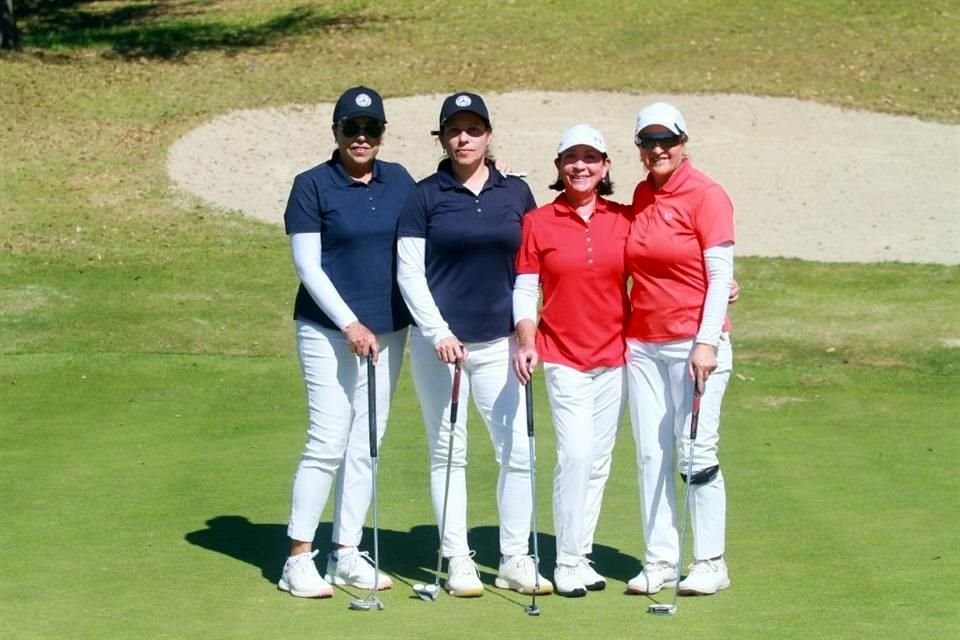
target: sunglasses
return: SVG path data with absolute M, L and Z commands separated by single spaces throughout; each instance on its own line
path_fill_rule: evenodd
M 671 134 L 658 134 L 650 136 L 638 135 L 635 140 L 636 144 L 645 150 L 653 150 L 658 146 L 665 150 L 670 149 L 682 143 L 683 137 L 679 135 Z
M 362 134 L 369 138 L 377 139 L 380 138 L 384 130 L 383 124 L 375 121 L 364 124 L 359 123 L 353 120 L 345 120 L 340 125 L 340 129 L 343 135 L 350 138 L 358 136 Z

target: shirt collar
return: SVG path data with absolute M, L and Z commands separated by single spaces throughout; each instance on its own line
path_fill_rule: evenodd
M 346 171 L 340 159 L 340 155 L 339 148 L 333 151 L 330 159 L 327 164 L 331 167 L 334 183 L 339 186 L 348 187 L 358 184 L 363 185 L 364 183 L 358 181 L 351 177 Z M 383 182 L 382 177 L 382 172 L 379 161 L 374 158 L 372 170 L 372 181 Z
M 567 215 L 582 221 L 582 219 L 571 205 L 562 191 L 554 200 L 552 204 L 556 213 L 560 215 Z M 607 213 L 609 210 L 609 202 L 603 197 L 598 195 L 593 215 Z
M 438 165 L 437 169 L 438 185 L 441 190 L 445 190 L 466 189 L 463 185 L 456 177 L 452 169 L 452 161 L 448 158 L 444 158 Z M 489 187 L 502 187 L 506 186 L 506 179 L 495 167 L 492 161 L 485 159 L 485 163 L 489 171 L 489 175 L 481 191 L 485 190 Z
M 693 169 L 691 164 L 687 158 L 683 158 L 679 166 L 674 171 L 668 179 L 666 183 L 660 187 L 659 191 L 670 194 L 676 192 L 684 183 L 689 176 Z M 657 192 L 654 182 L 652 174 L 648 174 L 647 179 L 651 191 Z

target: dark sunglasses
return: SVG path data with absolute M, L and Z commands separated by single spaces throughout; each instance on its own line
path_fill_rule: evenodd
M 353 120 L 347 120 L 340 123 L 340 129 L 343 135 L 347 137 L 356 137 L 362 134 L 370 138 L 380 138 L 384 130 L 383 124 L 375 121 L 361 124 Z
M 645 150 L 652 150 L 658 146 L 665 150 L 670 149 L 680 144 L 683 140 L 682 135 L 668 134 L 656 134 L 651 136 L 637 135 L 635 141 L 638 146 Z

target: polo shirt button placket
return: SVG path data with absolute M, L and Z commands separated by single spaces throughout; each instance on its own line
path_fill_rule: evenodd
M 590 219 L 584 220 L 585 225 L 584 229 L 587 234 L 586 241 L 587 243 L 591 243 L 590 228 Z M 593 265 L 592 251 L 592 247 L 588 245 L 586 250 L 588 256 L 587 265 Z
M 475 204 L 477 205 L 476 212 L 479 215 L 483 214 L 482 213 L 482 208 L 479 206 L 480 204 L 479 198 L 475 198 Z

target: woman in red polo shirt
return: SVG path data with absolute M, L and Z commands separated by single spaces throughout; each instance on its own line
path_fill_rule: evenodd
M 734 235 L 732 203 L 722 187 L 693 167 L 685 152 L 687 128 L 682 114 L 672 105 L 657 102 L 639 111 L 634 138 L 648 176 L 636 186 L 633 203 L 634 218 L 626 244 L 625 259 L 633 284 L 630 294 L 631 314 L 626 333 L 628 398 L 637 452 L 646 553 L 642 572 L 627 583 L 629 592 L 651 594 L 675 585 L 681 595 L 713 594 L 731 584 L 724 559 L 726 502 L 724 481 L 717 456 L 720 406 L 732 369 L 732 355 L 726 311 L 732 282 Z M 692 527 L 694 539 L 694 561 L 687 577 L 678 583 L 681 553 L 676 528 L 683 514 L 678 513 L 674 464 L 684 475 L 688 472 L 689 426 L 695 389 L 701 399 L 698 432 L 694 442 L 692 474 L 689 478 Z
M 606 144 L 600 132 L 583 123 L 565 131 L 554 160 L 560 177 L 552 187 L 563 192 L 551 203 L 524 216 L 521 248 L 517 255 L 517 278 L 514 294 L 514 316 L 519 347 L 513 362 L 518 377 L 526 384 L 539 359 L 544 361 L 544 373 L 556 431 L 557 465 L 554 473 L 553 510 L 557 542 L 557 564 L 554 579 L 557 594 L 574 597 L 605 588 L 606 580 L 593 569 L 589 559 L 621 410 L 624 374 L 624 327 L 628 310 L 624 265 L 624 245 L 630 226 L 630 207 L 603 198 L 612 192 Z M 540 286 L 543 290 L 543 305 L 537 325 L 537 306 Z

